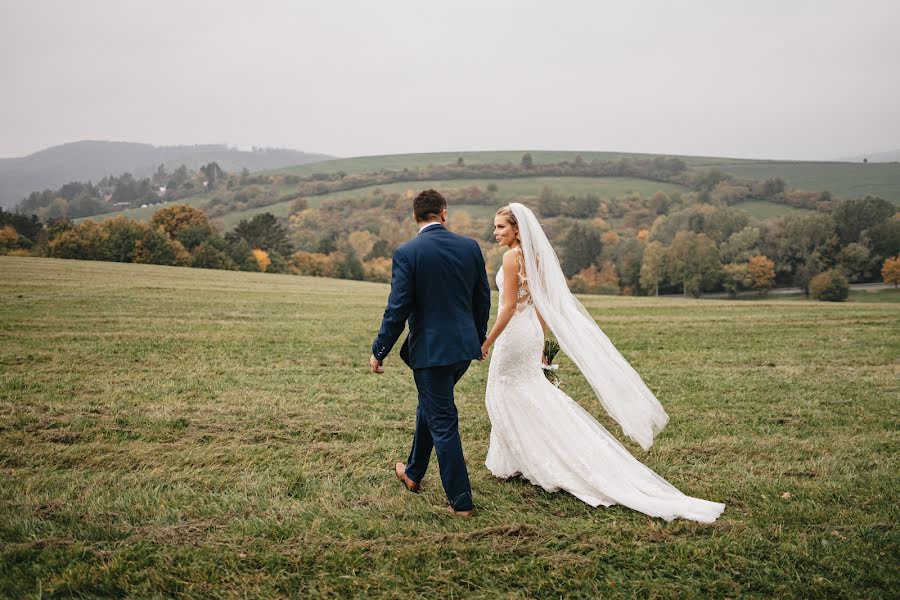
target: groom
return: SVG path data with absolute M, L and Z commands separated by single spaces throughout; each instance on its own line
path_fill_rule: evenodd
M 380 330 L 373 344 L 370 365 L 374 373 L 381 373 L 383 361 L 409 321 L 409 334 L 400 351 L 400 356 L 412 369 L 418 393 L 415 433 L 407 464 L 396 463 L 395 473 L 410 491 L 418 492 L 434 447 L 437 457 L 441 479 L 452 512 L 461 516 L 470 516 L 473 509 L 471 490 L 458 430 L 458 415 L 454 400 L 454 386 L 466 371 L 472 359 L 482 359 L 481 346 L 486 337 L 490 305 L 490 293 L 483 256 L 479 246 L 474 240 L 452 233 L 443 226 L 447 219 L 447 202 L 437 191 L 430 189 L 418 194 L 413 203 L 414 218 L 420 229 L 417 237 L 400 246 L 393 255 L 391 289 Z

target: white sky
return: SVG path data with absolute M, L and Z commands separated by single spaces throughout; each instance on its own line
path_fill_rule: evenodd
M 85 138 L 167 144 L 223 143 L 239 146 L 274 146 L 346 156 L 411 152 L 507 149 L 601 150 L 769 158 L 824 159 L 900 148 L 900 0 L 684 0 L 576 1 L 572 0 L 384 1 L 0 0 L 0 157 L 21 156 L 49 146 Z

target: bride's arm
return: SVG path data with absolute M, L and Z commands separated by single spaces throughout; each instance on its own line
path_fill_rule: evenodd
M 503 293 L 502 302 L 503 308 L 499 311 L 494 324 L 482 347 L 482 355 L 485 356 L 496 340 L 506 327 L 514 314 L 517 303 L 518 279 L 518 269 L 513 251 L 507 251 L 503 257 Z

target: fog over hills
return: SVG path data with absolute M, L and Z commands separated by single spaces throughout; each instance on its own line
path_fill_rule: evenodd
M 332 159 L 332 156 L 278 148 L 268 148 L 243 151 L 220 144 L 161 146 L 139 143 L 85 140 L 47 148 L 24 157 L 0 159 L 0 207 L 10 208 L 17 204 L 32 191 L 57 188 L 71 181 L 96 181 L 108 175 L 119 175 L 127 171 L 138 178 L 150 176 L 162 164 L 171 172 L 183 163 L 191 170 L 215 160 L 224 171 L 239 171 L 244 168 L 252 171 L 278 168 Z

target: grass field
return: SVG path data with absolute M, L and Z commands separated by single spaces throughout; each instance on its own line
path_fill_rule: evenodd
M 898 501 L 900 317 L 896 303 L 743 302 L 585 296 L 588 309 L 661 400 L 672 420 L 648 454 L 628 444 L 645 463 L 687 493 L 728 504 L 724 515 L 713 525 L 653 519 L 622 507 L 592 509 L 566 493 L 548 493 L 528 483 L 497 481 L 483 468 L 490 428 L 482 400 L 487 366 L 476 362 L 457 388 L 461 428 L 478 513 L 469 521 L 448 515 L 434 461 L 420 496 L 406 493 L 392 475 L 392 464 L 406 457 L 414 423 L 415 389 L 409 372 L 392 353 L 381 377 L 368 373 L 365 365 L 388 290 L 386 285 L 288 276 L 110 263 L 0 257 L 0 597 L 250 597 L 304 596 L 483 597 L 699 597 L 894 598 L 900 595 Z M 620 437 L 570 363 L 562 359 L 563 388 Z

